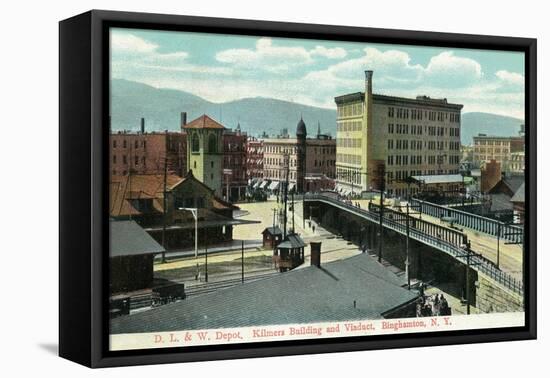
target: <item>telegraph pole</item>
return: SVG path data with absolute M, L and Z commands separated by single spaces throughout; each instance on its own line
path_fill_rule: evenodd
M 242 283 L 244 283 L 244 240 L 242 240 L 241 255 L 241 261 L 242 279 Z
M 467 311 L 467 315 L 470 315 L 470 281 L 469 277 L 470 265 L 470 258 L 471 254 L 470 245 L 470 241 L 468 241 L 467 244 L 467 254 L 466 258 L 467 260 L 466 281 L 466 291 Z
M 409 249 L 410 229 L 410 225 L 409 204 L 407 201 L 406 210 L 406 260 L 405 264 L 407 280 L 408 289 L 410 290 L 411 285 L 410 274 L 410 254 Z
M 385 187 L 385 170 L 383 165 L 380 165 L 379 169 L 380 183 L 380 198 L 379 221 L 379 233 L 378 256 L 378 262 L 381 262 L 382 258 L 383 238 L 383 216 L 384 202 L 383 198 Z
M 165 242 L 167 222 L 166 215 L 167 217 L 167 158 L 165 155 L 164 162 L 164 167 L 163 190 L 163 220 L 162 239 L 162 243 L 164 251 L 162 253 L 161 262 L 164 263 L 166 262 L 166 258 L 165 254 L 166 246 Z
M 500 237 L 502 224 L 499 220 L 498 222 L 497 237 L 497 260 L 496 265 L 498 270 L 499 269 L 500 251 Z
M 208 253 L 207 249 L 208 239 L 207 229 L 205 226 L 205 282 L 208 282 Z

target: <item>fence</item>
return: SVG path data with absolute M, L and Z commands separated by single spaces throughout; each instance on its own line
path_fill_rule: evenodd
M 516 243 L 523 243 L 523 227 L 516 225 L 512 225 L 493 219 L 451 208 L 439 205 L 413 198 L 410 205 L 417 207 L 421 213 L 429 215 L 437 218 L 448 217 L 453 218 L 454 223 L 494 236 L 500 236 L 501 239 Z
M 465 264 L 467 263 L 467 251 L 460 247 L 463 244 L 457 245 L 456 233 L 459 233 L 461 238 L 463 234 L 453 230 L 446 234 L 440 233 L 432 233 L 440 226 L 432 224 L 434 228 L 424 225 L 417 227 L 411 227 L 409 224 L 409 236 L 414 239 L 444 252 L 450 255 Z M 477 253 L 470 252 L 470 264 L 472 268 L 485 274 L 498 283 L 511 290 L 523 296 L 523 283 L 497 268 L 493 263 Z M 370 209 L 366 209 L 360 208 L 331 197 L 320 194 L 306 194 L 303 201 L 321 201 L 341 208 L 376 223 L 380 221 L 379 214 L 374 206 Z M 384 227 L 400 233 L 406 236 L 406 224 L 403 223 L 403 219 L 395 219 L 385 216 L 382 221 Z M 416 219 L 419 225 L 429 222 Z

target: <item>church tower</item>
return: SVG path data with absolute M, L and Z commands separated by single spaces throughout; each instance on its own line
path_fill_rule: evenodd
M 222 186 L 223 154 L 223 142 L 222 137 L 225 127 L 205 114 L 181 127 L 187 132 L 187 165 L 188 169 L 193 171 L 194 177 L 215 191 L 216 195 L 221 196 Z

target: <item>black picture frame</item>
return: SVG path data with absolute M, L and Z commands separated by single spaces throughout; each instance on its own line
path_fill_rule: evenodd
M 90 367 L 149 364 L 348 351 L 535 339 L 537 332 L 536 303 L 536 132 L 537 55 L 536 39 L 336 26 L 153 14 L 93 10 L 59 22 L 59 100 L 60 154 L 59 295 L 59 356 Z M 108 171 L 108 148 L 109 64 L 108 31 L 110 27 L 189 31 L 212 33 L 369 42 L 496 50 L 520 51 L 525 53 L 526 192 L 525 247 L 528 252 L 524 258 L 526 323 L 524 327 L 360 337 L 316 340 L 284 341 L 217 346 L 154 349 L 117 352 L 108 351 L 108 281 L 106 274 L 108 243 L 108 193 L 106 175 Z

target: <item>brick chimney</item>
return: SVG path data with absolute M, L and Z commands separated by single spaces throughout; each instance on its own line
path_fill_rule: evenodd
M 180 117 L 181 117 L 180 126 L 182 132 L 184 131 L 184 127 L 187 123 L 187 113 L 185 112 L 181 112 Z
M 371 70 L 366 70 L 365 73 L 365 95 L 372 95 L 372 85 L 373 71 Z
M 503 178 L 501 170 L 501 164 L 493 159 L 486 163 L 484 168 L 481 172 L 481 180 L 480 189 L 482 193 L 487 193 Z
M 311 254 L 310 253 L 311 262 L 311 266 L 315 266 L 319 268 L 320 268 L 321 264 L 321 242 L 310 242 Z
M 145 132 L 145 120 L 142 116 L 141 120 L 141 124 L 140 131 L 141 129 L 141 134 L 144 134 Z

